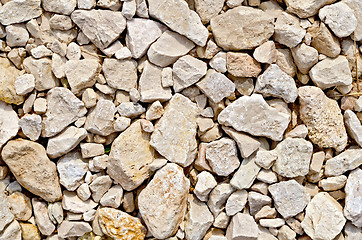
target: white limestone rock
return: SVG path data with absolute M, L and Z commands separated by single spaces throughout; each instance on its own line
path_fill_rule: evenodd
M 226 58 L 227 54 L 224 52 L 219 52 L 211 59 L 209 63 L 210 67 L 221 73 L 225 73 L 227 70 L 226 62 L 227 56 Z
M 318 13 L 319 9 L 328 4 L 330 4 L 336 1 L 337 0 L 286 0 L 285 2 L 287 6 L 287 11 L 288 11 L 297 15 L 298 17 L 303 18 L 307 18 L 312 16 Z
M 84 213 L 95 208 L 98 205 L 93 200 L 89 199 L 85 201 L 81 200 L 77 195 L 75 192 L 64 191 L 63 193 L 62 206 L 64 210 L 67 210 L 73 213 Z
M 222 9 L 224 5 L 225 0 L 196 0 L 195 3 L 195 10 L 200 17 L 201 20 L 203 24 L 207 24 L 210 20 L 213 17 L 218 15 Z
M 99 176 L 94 179 L 89 186 L 89 187 L 92 192 L 92 197 L 94 201 L 98 203 L 103 196 L 110 188 L 112 184 L 112 179 L 107 175 L 103 175 L 105 176 Z
M 0 195 L 0 220 L 1 218 L 0 225 L 0 233 L 5 229 L 7 225 L 13 221 L 14 217 L 13 213 L 10 210 L 11 202 L 9 202 L 7 196 L 6 196 L 4 191 L 1 188 Z
M 362 169 L 358 168 L 354 170 L 349 174 L 345 188 L 346 196 L 344 211 L 344 215 L 348 220 L 352 221 L 353 225 L 354 225 L 360 228 L 362 227 L 362 209 L 359 207 L 362 194 Z
M 18 134 L 19 127 L 20 122 L 17 113 L 13 110 L 12 106 L 7 104 L 2 101 L 0 101 L 0 124 L 1 128 L 0 135 L 0 148 L 9 140 Z
M 328 160 L 325 165 L 325 175 L 328 176 L 338 176 L 346 172 L 347 171 L 352 170 L 358 167 L 362 164 L 362 149 L 360 148 L 349 148 L 336 156 Z
M 103 63 L 102 68 L 104 75 L 108 85 L 113 88 L 128 91 L 136 86 L 137 80 L 137 62 L 133 60 L 129 59 L 121 60 L 106 58 Z
M 244 213 L 237 213 L 231 220 L 226 232 L 226 238 L 229 239 L 240 239 L 257 240 L 258 238 L 258 232 L 259 234 L 258 226 L 252 216 L 249 215 Z
M 349 134 L 356 142 L 361 148 L 362 146 L 362 126 L 357 116 L 354 112 L 350 110 L 346 110 L 344 114 L 344 121 L 347 131 Z
M 4 5 L 1 7 L 0 12 L 0 20 L 1 24 L 6 25 L 11 25 L 11 24 L 24 22 L 38 17 L 42 14 L 42 10 L 40 6 L 41 2 L 41 0 L 14 0 L 12 1 L 6 1 Z
M 116 112 L 116 108 L 113 102 L 109 100 L 102 99 L 97 102 L 97 103 L 95 107 L 89 113 L 86 120 L 84 127 L 89 132 L 103 136 L 107 136 L 114 132 L 113 124 L 114 120 L 114 115 Z
M 81 143 L 80 146 L 81 151 L 83 159 L 84 158 L 92 158 L 90 157 L 100 156 L 104 154 L 105 152 L 104 145 L 96 143 Z
M 216 218 L 216 216 L 221 212 L 222 212 L 225 207 L 225 204 L 227 200 L 234 190 L 234 189 L 230 184 L 226 183 L 220 183 L 211 191 L 207 204 L 210 210 Z
M 261 168 L 261 167 L 256 164 L 255 161 L 255 155 L 251 155 L 250 157 L 246 158 L 242 161 L 240 166 L 239 168 L 235 173 L 230 181 L 230 183 L 234 188 L 241 189 L 247 189 L 251 187 L 259 172 Z
M 216 180 L 215 179 L 212 174 L 207 171 L 203 171 L 197 175 L 197 181 L 195 186 L 194 193 L 199 200 L 203 201 L 207 201 L 208 197 L 209 194 L 212 190 L 217 184 Z
M 35 86 L 35 79 L 33 75 L 31 74 L 25 74 L 16 78 L 16 80 L 14 86 L 17 94 L 20 95 L 25 95 L 33 90 Z
M 18 221 L 14 220 L 0 233 L 0 239 L 5 240 L 9 239 L 16 240 L 22 240 L 22 229 L 21 229 Z
M 253 56 L 258 62 L 262 63 L 266 63 L 271 64 L 277 61 L 277 53 L 275 45 L 276 44 L 272 41 L 268 41 L 264 43 L 256 48 L 253 54 Z
M 283 12 L 277 19 L 275 23 L 275 30 L 274 39 L 278 42 L 290 48 L 297 46 L 303 39 L 306 33 L 306 30 L 300 26 L 300 21 L 297 17 L 292 15 L 285 12 Z
M 58 236 L 65 239 L 66 238 L 83 236 L 85 234 L 92 231 L 92 228 L 89 223 L 78 221 L 71 221 L 65 220 L 59 225 L 57 229 L 58 233 Z
M 305 44 L 306 43 L 303 43 L 291 49 L 292 55 L 295 62 L 299 70 L 302 74 L 308 74 L 310 69 L 318 62 L 318 55 L 319 57 L 318 51 L 314 48 Z
M 117 108 L 118 113 L 123 117 L 130 118 L 134 118 L 144 113 L 146 110 L 142 105 L 138 103 L 128 102 L 122 102 Z
M 74 10 L 76 6 L 77 2 L 76 0 L 42 0 L 42 6 L 44 9 L 45 10 L 49 12 L 53 12 L 62 14 L 67 15 L 71 14 Z
M 231 216 L 232 216 L 242 211 L 245 206 L 247 202 L 248 196 L 248 192 L 245 190 L 237 190 L 231 194 L 227 200 L 225 207 L 226 213 L 226 215 Z
M 347 179 L 348 178 L 344 175 L 339 175 L 341 176 L 330 177 L 323 179 L 319 181 L 319 187 L 323 188 L 324 191 L 335 191 L 344 187 L 346 183 Z
M 358 0 L 343 0 L 342 2 L 346 4 L 352 9 L 357 20 L 357 26 L 355 31 L 354 32 L 354 36 L 356 39 L 356 41 L 361 41 L 362 39 L 362 18 L 361 14 L 359 14 L 362 10 L 362 3 Z
M 40 232 L 44 235 L 50 236 L 54 231 L 55 229 L 55 226 L 51 221 L 48 214 L 48 207 L 47 203 L 38 199 L 34 198 L 32 200 L 32 204 L 34 212 L 35 222 L 38 227 Z
M 121 204 L 122 199 L 123 195 L 123 188 L 119 185 L 114 185 L 104 194 L 100 200 L 100 203 L 101 205 L 106 207 L 106 206 L 114 208 L 119 208 L 119 207 Z

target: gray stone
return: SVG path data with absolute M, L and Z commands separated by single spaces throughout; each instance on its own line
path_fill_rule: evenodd
M 241 189 L 246 189 L 250 188 L 257 176 L 261 168 L 261 167 L 256 164 L 255 161 L 255 155 L 251 155 L 250 157 L 244 159 L 241 164 L 239 168 L 235 173 L 230 181 L 230 183 L 234 188 Z

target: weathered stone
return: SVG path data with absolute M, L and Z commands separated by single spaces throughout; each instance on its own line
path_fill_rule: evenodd
M 311 86 L 305 86 L 298 89 L 300 108 L 300 117 L 308 129 L 308 135 L 310 140 L 315 144 L 323 148 L 334 148 L 340 151 L 344 149 L 347 143 L 347 135 L 343 121 L 343 117 L 340 109 L 336 101 L 328 98 L 320 88 Z
M 102 197 L 110 188 L 112 184 L 112 179 L 107 175 L 103 175 L 105 176 L 100 176 L 95 178 L 91 183 L 89 186 L 89 187 L 92 192 L 92 197 L 95 202 L 99 202 Z
M 226 183 L 219 183 L 211 192 L 207 204 L 210 210 L 213 214 L 216 217 L 224 208 L 227 200 L 234 190 L 232 186 L 230 184 Z
M 198 112 L 198 107 L 187 98 L 180 94 L 175 94 L 171 99 L 165 108 L 165 112 L 159 121 L 155 125 L 155 129 L 151 136 L 150 145 L 158 151 L 163 156 L 170 161 L 177 163 L 183 166 L 187 166 L 191 164 L 196 155 L 197 145 L 195 136 L 197 127 L 196 122 L 196 116 Z
M 362 40 L 362 17 L 360 13 L 362 9 L 362 4 L 360 1 L 356 0 L 343 0 L 342 2 L 346 4 L 352 9 L 357 20 L 357 26 L 355 31 L 354 32 L 354 36 L 357 42 Z
M 247 202 L 248 196 L 248 192 L 245 190 L 239 190 L 232 193 L 227 200 L 225 207 L 226 213 L 228 216 L 232 216 L 236 214 L 241 211 L 245 206 Z
M 227 55 L 225 52 L 219 52 L 211 59 L 209 63 L 210 67 L 214 69 L 219 72 L 224 73 L 227 71 L 226 61 Z
M 362 238 L 362 229 L 359 227 L 354 226 L 351 222 L 347 222 L 344 229 L 345 237 L 345 239 L 350 240 L 358 240 Z
M 303 39 L 306 33 L 306 30 L 300 26 L 300 20 L 296 17 L 292 15 L 285 12 L 283 12 L 277 19 L 275 23 L 275 30 L 274 39 L 280 43 L 290 48 L 297 46 Z
M 121 60 L 106 58 L 103 63 L 102 69 L 106 80 L 108 85 L 113 88 L 128 91 L 136 86 L 137 80 L 137 62 L 129 59 Z
M 69 125 L 85 115 L 87 111 L 85 107 L 83 102 L 78 99 L 69 89 L 60 87 L 56 87 L 47 92 L 47 103 L 48 107 L 47 111 L 43 120 L 43 126 L 42 137 L 50 137 L 54 136 L 63 130 Z
M 254 215 L 258 212 L 265 206 L 271 206 L 272 200 L 270 197 L 258 192 L 250 191 L 248 195 L 249 210 L 251 215 Z
M 0 124 L 1 128 L 0 135 L 0 149 L 6 142 L 12 138 L 17 135 L 19 128 L 19 123 L 20 125 L 19 119 L 16 112 L 15 112 L 11 106 L 1 101 L 0 102 Z
M 337 37 L 335 37 L 325 25 L 324 23 L 320 22 L 316 22 L 308 29 L 308 33 L 312 36 L 311 46 L 318 50 L 318 52 L 327 56 L 331 58 L 334 58 L 338 56 L 341 51 L 341 49 L 339 41 Z
M 33 90 L 35 86 L 35 79 L 33 75 L 31 74 L 23 74 L 25 75 L 18 76 L 16 79 L 14 86 L 17 94 L 20 95 L 25 95 Z
M 59 183 L 59 179 L 56 171 L 56 167 L 54 163 L 50 161 L 43 146 L 38 143 L 32 142 L 27 140 L 17 139 L 8 142 L 4 147 L 1 154 L 3 160 L 6 163 L 17 180 L 22 186 L 34 194 L 40 196 L 46 201 L 53 202 L 61 199 L 61 191 Z
M 33 105 L 33 109 L 35 113 L 40 115 L 45 113 L 47 110 L 47 102 L 45 98 L 36 98 Z
M 103 206 L 106 206 L 115 208 L 119 208 L 119 206 L 120 206 L 123 194 L 123 190 L 121 186 L 119 185 L 114 185 L 106 192 L 100 200 L 100 204 Z
M 333 177 L 329 177 L 321 180 L 319 183 L 319 187 L 323 188 L 324 191 L 335 191 L 344 187 L 346 183 L 347 179 L 348 178 L 344 175 L 340 175 L 340 176 Z
M 215 179 L 212 174 L 207 171 L 203 171 L 197 175 L 197 182 L 195 186 L 194 193 L 197 197 L 199 199 L 202 201 L 207 201 L 209 193 L 217 184 L 216 180 Z
M 328 4 L 330 4 L 336 1 L 337 0 L 286 0 L 287 10 L 288 11 L 297 15 L 298 17 L 303 18 L 307 18 L 312 16 L 316 14 L 319 10 L 319 9 Z
M 0 100 L 6 102 L 4 103 L 14 104 L 18 105 L 24 102 L 24 96 L 21 96 L 16 93 L 15 84 L 16 78 L 21 75 L 21 72 L 6 58 L 0 57 Z
M 67 15 L 71 14 L 74 10 L 76 6 L 77 2 L 76 0 L 42 0 L 42 6 L 44 9 L 45 10 L 49 12 L 53 12 L 62 14 Z
M 113 41 L 117 39 L 126 27 L 126 20 L 123 16 L 121 12 L 117 12 L 109 10 L 96 10 L 75 10 L 71 15 L 72 20 L 82 31 L 94 44 L 97 48 L 103 49 L 107 48 Z
M 195 11 L 190 10 L 186 2 L 181 0 L 148 0 L 149 10 L 150 16 L 161 21 L 162 22 L 171 29 L 176 32 L 187 37 L 198 45 L 203 46 L 205 45 L 208 37 L 208 31 L 201 21 L 199 17 Z
M 29 34 L 24 24 L 14 24 L 9 26 L 8 26 L 5 28 L 6 32 L 6 42 L 9 47 L 25 47 L 25 46 L 29 39 Z
M 339 234 L 343 228 L 346 222 L 346 220 L 343 215 L 343 209 L 339 203 L 326 192 L 321 192 L 316 195 L 307 206 L 306 211 L 305 217 L 301 224 L 306 234 L 307 234 L 313 239 L 320 239 L 331 240 Z
M 33 200 L 32 198 L 32 204 L 34 211 L 35 222 L 37 225 L 41 233 L 48 236 L 52 234 L 55 230 L 55 226 L 51 221 L 48 215 L 48 212 L 47 203 L 34 198 Z
M 2 232 L 9 223 L 13 221 L 14 217 L 14 216 L 10 209 L 11 205 L 11 202 L 9 202 L 7 197 L 4 192 L 3 189 L 0 189 L 0 220 L 1 218 L 0 225 L 0 232 Z M 1 234 L 0 236 L 1 238 Z
M 248 54 L 247 53 L 233 52 L 227 52 L 226 58 L 226 62 L 227 70 L 229 73 L 235 77 L 257 77 L 261 71 L 261 67 L 259 63 Z
M 252 49 L 260 45 L 268 40 L 273 35 L 274 31 L 273 17 L 266 14 L 261 10 L 250 7 L 240 6 L 212 18 L 210 22 L 211 27 L 216 43 L 225 50 L 235 50 Z
M 314 48 L 309 46 L 304 43 L 303 43 L 291 49 L 292 54 L 295 62 L 299 70 L 302 74 L 308 74 L 310 68 L 314 66 L 318 61 L 318 55 L 319 57 L 318 51 Z
M 132 118 L 134 118 L 140 115 L 146 111 L 144 107 L 140 104 L 139 103 L 127 102 L 122 102 L 117 108 L 118 113 L 123 117 Z
M 116 112 L 116 108 L 112 101 L 108 100 L 100 99 L 97 103 L 94 109 L 91 110 L 88 115 L 84 126 L 89 132 L 97 134 L 102 136 L 106 136 L 110 135 L 114 131 L 113 127 L 114 115 Z
M 4 5 L 1 7 L 0 12 L 0 20 L 1 24 L 5 25 L 9 25 L 11 24 L 24 22 L 38 17 L 42 14 L 42 10 L 40 6 L 41 2 L 41 0 L 14 0 L 12 1 L 6 1 Z
M 88 211 L 96 207 L 98 205 L 93 200 L 89 199 L 85 201 L 84 201 L 79 198 L 75 192 L 64 191 L 63 193 L 62 206 L 64 210 L 67 210 L 73 213 L 83 213 Z
M 344 114 L 344 122 L 347 129 L 347 131 L 349 134 L 356 142 L 361 148 L 362 146 L 362 127 L 361 123 L 358 118 L 356 114 L 350 110 L 346 110 Z
M 21 221 L 20 225 L 21 229 L 21 234 L 22 240 L 41 240 L 41 238 L 40 233 L 38 229 L 34 224 L 28 223 L 22 223 Z
M 138 204 L 140 213 L 148 228 L 154 237 L 162 239 L 166 238 L 174 234 L 177 230 L 184 217 L 186 210 L 187 195 L 189 190 L 190 184 L 188 179 L 184 176 L 182 168 L 173 163 L 168 163 L 168 164 L 156 172 L 153 179 L 148 184 L 141 192 L 138 197 Z
M 279 68 L 290 76 L 293 77 L 295 76 L 297 69 L 297 68 L 294 62 L 290 49 L 286 48 L 284 49 L 277 49 L 277 58 L 276 63 L 279 67 Z
M 362 170 L 358 168 L 354 170 L 349 174 L 345 188 L 346 196 L 344 211 L 344 216 L 349 220 L 351 220 L 354 225 L 360 228 L 362 227 L 362 211 L 359 205 L 362 194 L 361 188 L 362 184 Z
M 8 196 L 8 200 L 10 207 L 11 212 L 12 212 L 17 220 L 21 220 L 26 221 L 32 216 L 32 208 L 30 200 L 27 196 L 20 192 L 15 192 Z M 7 207 L 6 203 L 4 206 Z
M 63 221 L 59 226 L 57 230 L 58 232 L 58 236 L 62 238 L 66 238 L 83 236 L 85 233 L 90 232 L 92 231 L 92 227 L 88 223 L 84 222 L 70 221 L 65 220 L 67 221 Z
M 55 224 L 59 224 L 63 221 L 64 215 L 63 209 L 61 203 L 62 202 L 53 202 L 55 203 L 50 203 L 48 206 L 48 214 L 51 221 Z
M 277 61 L 277 54 L 275 44 L 273 41 L 267 41 L 255 49 L 253 56 L 258 62 L 262 63 L 266 63 L 271 64 Z
M 231 220 L 226 232 L 226 238 L 229 239 L 240 239 L 257 240 L 258 238 L 258 232 L 259 234 L 258 226 L 255 221 L 250 215 L 243 213 L 237 213 Z
M 255 161 L 255 155 L 251 155 L 250 157 L 244 159 L 241 164 L 239 168 L 235 173 L 230 182 L 230 183 L 234 188 L 241 189 L 246 189 L 250 188 L 257 176 L 261 168 L 261 167 L 256 164 Z
M 21 118 L 19 122 L 19 126 L 21 127 L 23 134 L 33 141 L 39 140 L 38 139 L 41 133 L 42 127 L 42 119 L 39 115 L 35 114 L 26 114 Z M 14 121 L 11 122 L 15 123 Z
M 329 159 L 326 163 L 325 168 L 325 175 L 328 176 L 338 176 L 346 172 L 347 171 L 352 170 L 356 168 L 362 164 L 362 149 L 360 148 L 350 148 L 341 153 L 333 158 Z
M 198 14 L 199 15 L 202 22 L 203 23 L 205 24 L 209 22 L 211 18 L 219 14 L 222 9 L 224 5 L 225 0 L 196 0 L 195 3 L 195 10 Z

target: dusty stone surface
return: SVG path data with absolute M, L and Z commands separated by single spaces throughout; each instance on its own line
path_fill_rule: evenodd
M 238 239 L 236 238 L 245 239 L 251 239 L 256 240 L 258 237 L 258 229 L 257 225 L 255 221 L 250 215 L 242 213 L 238 213 L 232 218 L 228 228 L 227 227 L 226 236 L 229 239 Z
M 360 228 L 362 227 L 362 212 L 360 208 L 358 207 L 358 203 L 362 193 L 360 189 L 361 189 L 361 184 L 362 184 L 361 180 L 362 170 L 358 168 L 354 170 L 349 174 L 345 188 L 346 196 L 346 204 L 344 210 L 344 216 L 349 220 L 351 220 L 354 225 Z
M 113 88 L 128 91 L 136 86 L 137 78 L 137 64 L 134 60 L 124 59 L 126 60 L 121 60 L 106 58 L 103 63 L 102 68 L 104 75 L 108 85 Z
M 1 191 L 0 194 L 0 204 L 1 202 L 0 209 L 0 217 L 2 221 L 0 223 L 0 231 L 2 232 L 9 223 L 13 221 L 14 217 L 14 216 L 10 209 L 11 203 L 9 202 L 7 197 L 3 191 Z
M 319 1 L 313 0 L 305 0 L 307 1 L 299 0 L 288 0 L 286 1 L 287 9 L 288 11 L 295 14 L 301 18 L 306 18 L 316 14 L 319 10 L 319 9 L 328 4 L 330 4 L 336 1 L 337 0 L 323 0 Z
M 9 140 L 15 136 L 16 136 L 19 129 L 19 123 L 20 125 L 19 119 L 16 113 L 12 108 L 11 106 L 1 101 L 0 102 L 0 125 L 2 126 L 2 130 L 0 132 L 0 148 Z
M 290 48 L 297 46 L 302 40 L 306 34 L 306 30 L 301 27 L 300 24 L 300 20 L 296 17 L 290 14 L 283 12 L 277 19 L 275 23 L 275 40 L 284 45 L 285 45 Z
M 232 75 L 236 77 L 254 77 L 258 76 L 261 71 L 261 67 L 259 63 L 249 55 L 245 53 L 232 52 L 228 52 L 226 56 L 226 61 L 227 71 Z
M 85 122 L 84 126 L 87 131 L 92 133 L 97 134 L 104 136 L 107 136 L 113 133 L 114 129 L 113 127 L 114 115 L 116 111 L 116 108 L 112 101 L 103 99 L 99 101 L 98 101 L 94 109 L 92 109 L 89 113 Z
M 15 68 L 9 60 L 1 57 L 0 60 L 0 88 L 1 86 L 0 95 L 0 100 L 6 103 L 11 104 L 16 104 L 18 105 L 24 102 L 24 97 L 17 94 L 16 91 L 15 86 L 16 78 L 21 75 L 19 70 Z
M 328 176 L 338 176 L 346 172 L 347 171 L 352 170 L 356 168 L 362 164 L 362 159 L 361 155 L 362 149 L 360 148 L 351 148 L 346 150 L 334 157 L 328 160 L 325 165 L 325 175 Z
M 362 126 L 357 116 L 354 112 L 350 110 L 346 110 L 344 114 L 344 121 L 348 134 L 352 137 L 350 138 L 354 139 L 359 146 L 362 147 Z
M 13 1 L 7 1 L 0 10 L 0 20 L 1 24 L 5 25 L 9 25 L 11 24 L 24 22 L 40 16 L 42 14 L 42 10 L 40 6 L 41 2 L 41 0 L 32 0 L 28 1 L 24 0 L 17 0 Z M 13 12 L 15 12 L 18 14 L 13 14 Z

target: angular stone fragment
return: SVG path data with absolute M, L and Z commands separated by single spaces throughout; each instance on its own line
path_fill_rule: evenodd
M 28 223 L 20 223 L 21 230 L 21 234 L 22 240 L 41 240 L 40 233 L 38 229 L 34 224 Z
M 103 233 L 110 237 L 114 239 L 125 239 L 144 240 L 146 233 L 146 228 L 142 224 L 139 218 L 133 217 L 126 213 L 116 209 L 112 208 L 102 208 L 98 210 L 98 221 Z
M 221 213 L 225 206 L 225 203 L 234 190 L 234 189 L 230 184 L 226 183 L 221 183 L 215 187 L 210 194 L 207 204 L 210 210 L 213 214 L 215 216 L 219 215 L 220 211 Z
M 343 121 L 343 117 L 340 109 L 336 101 L 328 98 L 320 88 L 311 86 L 305 86 L 298 89 L 300 108 L 300 116 L 305 125 L 307 126 L 309 139 L 315 144 L 323 148 L 334 148 L 340 151 L 344 149 L 347 143 L 347 135 Z
M 45 10 L 49 12 L 53 12 L 62 14 L 67 15 L 71 14 L 74 10 L 76 6 L 77 2 L 76 0 L 42 0 L 42 6 L 44 9 Z
M 265 72 L 258 77 L 255 87 L 255 92 L 263 94 L 264 97 L 272 96 L 277 97 L 284 99 L 288 103 L 294 102 L 298 96 L 298 91 L 294 79 L 280 69 L 278 65 L 272 63 L 265 71 Z
M 331 58 L 335 58 L 341 51 L 341 49 L 339 41 L 337 37 L 335 37 L 325 25 L 324 23 L 315 22 L 308 30 L 308 33 L 310 33 L 312 37 L 311 46 L 318 50 L 318 52 L 323 54 Z
M 16 112 L 13 110 L 12 106 L 7 104 L 2 101 L 0 101 L 0 124 L 1 128 L 0 135 L 0 149 L 6 142 L 12 138 L 17 135 L 19 128 L 19 119 Z
M 248 192 L 245 190 L 240 190 L 233 192 L 229 197 L 225 206 L 226 213 L 228 216 L 232 216 L 236 214 L 241 211 L 245 206 L 247 202 L 248 196 Z
M 96 10 L 76 10 L 71 14 L 71 18 L 73 22 L 77 25 L 88 38 L 89 40 L 93 42 L 95 46 L 101 49 L 107 48 L 113 41 L 117 39 L 126 27 L 126 20 L 120 11 L 119 12 L 108 10 Z
M 362 209 L 358 206 L 360 206 L 360 201 L 362 194 L 362 169 L 358 168 L 354 170 L 349 174 L 345 188 L 346 196 L 344 211 L 344 215 L 347 219 L 352 221 L 353 225 L 354 225 L 360 228 L 362 227 Z
M 6 163 L 17 180 L 22 186 L 34 194 L 41 197 L 45 200 L 51 202 L 59 200 L 62 196 L 55 164 L 50 161 L 43 146 L 38 143 L 32 142 L 27 140 L 17 139 L 8 142 L 4 147 L 1 154 L 3 160 Z
M 35 222 L 37 225 L 40 231 L 43 235 L 50 235 L 54 232 L 55 228 L 55 226 L 51 221 L 48 214 L 48 206 L 46 202 L 33 198 L 32 200 L 32 204 L 34 211 Z
M 205 24 L 209 22 L 211 18 L 219 14 L 222 9 L 224 5 L 225 0 L 196 0 L 195 3 L 195 10 L 198 14 L 199 15 L 202 22 L 203 23 Z
M 6 32 L 6 42 L 9 47 L 25 47 L 25 46 L 29 39 L 29 34 L 24 24 L 15 24 L 13 25 L 8 26 L 5 28 Z
M 32 216 L 32 208 L 30 200 L 27 196 L 20 192 L 15 192 L 8 196 L 8 201 L 10 205 L 10 209 L 11 211 L 14 215 L 17 220 L 21 220 L 26 221 Z M 5 202 L 4 204 L 5 208 L 9 206 Z M 6 214 L 6 209 L 5 212 Z M 5 222 L 7 221 L 6 219 Z
M 255 136 L 263 136 L 268 137 L 276 141 L 280 141 L 288 125 L 291 118 L 290 115 L 280 111 L 268 105 L 261 95 L 257 94 L 254 94 L 250 96 L 242 96 L 227 107 L 222 111 L 220 113 L 218 117 L 218 122 L 225 126 L 231 126 L 238 131 L 243 131 Z
M 287 10 L 288 11 L 295 14 L 301 18 L 307 18 L 312 16 L 316 14 L 319 10 L 319 9 L 328 4 L 330 4 L 336 1 L 337 0 L 286 0 Z
M 356 142 L 361 148 L 362 146 L 362 126 L 357 116 L 354 112 L 350 110 L 346 110 L 344 114 L 344 122 L 347 129 L 347 131 L 349 134 Z
M 197 197 L 199 199 L 202 201 L 206 201 L 208 199 L 208 195 L 213 188 L 218 184 L 212 174 L 207 171 L 203 171 L 197 175 L 197 182 L 195 186 L 194 193 Z
M 303 39 L 306 33 L 306 30 L 300 26 L 300 20 L 296 17 L 292 15 L 285 12 L 283 12 L 277 19 L 275 23 L 275 32 L 274 36 L 275 40 L 282 44 L 283 44 L 290 48 L 297 46 Z
M 316 195 L 307 206 L 306 211 L 305 217 L 301 224 L 305 232 L 309 236 L 313 239 L 333 240 L 341 231 L 346 222 L 346 220 L 343 215 L 343 209 L 339 203 L 326 192 L 321 192 Z
M 319 57 L 318 51 L 314 48 L 309 46 L 304 43 L 302 43 L 296 47 L 291 49 L 292 54 L 295 62 L 299 70 L 302 74 L 308 74 L 310 68 L 314 66 L 318 61 L 318 55 Z
M 21 72 L 6 58 L 0 57 L 0 101 L 2 101 L 10 104 L 14 104 L 18 105 L 24 102 L 24 96 L 21 96 L 16 93 L 15 84 L 16 78 L 21 75 Z
M 84 201 L 79 198 L 75 192 L 64 191 L 63 193 L 62 206 L 64 210 L 67 210 L 73 213 L 84 213 L 90 210 L 91 210 L 97 206 L 97 203 L 96 203 L 90 199 Z
M 274 63 L 277 59 L 277 54 L 275 44 L 273 41 L 267 41 L 255 49 L 253 56 L 258 62 L 262 63 L 266 63 L 270 64 Z
M 115 208 L 119 208 L 120 205 L 122 200 L 123 192 L 123 188 L 119 185 L 114 185 L 106 192 L 100 200 L 100 204 L 103 206 L 106 206 Z
M 235 84 L 229 79 L 224 75 L 212 69 L 209 69 L 206 75 L 201 81 L 196 84 L 199 89 L 209 98 L 215 103 L 219 103 L 222 99 L 231 95 L 235 90 Z
M 61 223 L 63 221 L 64 215 L 63 209 L 61 203 L 62 202 L 53 202 L 55 203 L 50 203 L 48 206 L 48 214 L 50 219 L 54 224 L 59 223 Z
M 173 163 L 169 163 L 157 171 L 153 178 L 141 192 L 138 197 L 138 204 L 140 213 L 148 228 L 154 237 L 162 239 L 166 238 L 176 233 L 177 229 L 184 217 L 186 210 L 187 195 L 189 191 L 190 184 L 189 180 L 185 177 L 181 167 Z
M 328 160 L 327 161 L 325 165 L 325 175 L 328 176 L 338 176 L 346 172 L 347 171 L 352 170 L 358 167 L 362 164 L 362 149 L 360 148 L 351 148 L 344 151 L 338 155 Z
M 324 191 L 335 191 L 344 187 L 346 183 L 347 178 L 345 175 L 341 175 L 339 176 L 326 178 L 321 180 L 319 183 L 319 187 L 323 188 Z
M 13 221 L 14 217 L 13 213 L 10 210 L 10 204 L 3 190 L 1 188 L 0 195 L 0 220 L 1 218 L 0 225 L 0 232 L 2 232 L 9 223 Z
M 163 156 L 170 161 L 177 163 L 183 166 L 189 166 L 195 158 L 197 149 L 196 134 L 197 125 L 196 122 L 196 117 L 198 113 L 198 107 L 187 98 L 180 94 L 175 94 L 171 99 L 165 108 L 165 112 L 159 121 L 155 125 L 155 129 L 151 136 L 150 145 L 158 151 Z
M 66 238 L 83 236 L 84 234 L 92 231 L 92 227 L 89 225 L 90 224 L 85 222 L 69 221 L 65 220 L 67 221 L 63 221 L 59 226 L 57 230 L 58 232 L 58 236 L 62 238 Z
M 257 77 L 261 71 L 261 67 L 259 63 L 248 54 L 246 53 L 232 52 L 228 52 L 226 56 L 227 71 L 232 75 L 235 77 Z
M 113 102 L 109 100 L 100 99 L 97 103 L 94 109 L 92 109 L 88 115 L 84 126 L 89 132 L 103 136 L 107 136 L 114 132 L 113 126 L 114 116 L 116 112 L 116 108 Z
M 39 140 L 38 139 L 41 133 L 42 127 L 42 117 L 36 114 L 26 114 L 20 119 L 19 124 L 25 136 L 26 136 L 33 141 Z
M 127 102 L 122 102 L 117 108 L 118 113 L 123 117 L 132 118 L 134 118 L 140 115 L 146 111 L 144 107 L 140 104 L 139 103 Z
M 261 167 L 256 164 L 255 161 L 255 155 L 251 155 L 250 157 L 244 159 L 241 164 L 239 168 L 235 173 L 231 180 L 230 179 L 230 183 L 234 188 L 241 189 L 246 189 L 250 188 L 257 176 L 261 168 Z
M 64 129 L 69 125 L 85 115 L 87 111 L 85 107 L 83 102 L 78 99 L 69 89 L 60 87 L 56 87 L 47 92 L 47 103 L 48 107 L 47 111 L 43 120 L 43 126 L 42 137 L 51 137 L 62 131 Z
M 238 239 L 257 240 L 258 238 L 258 232 L 259 234 L 258 226 L 252 216 L 249 215 L 244 213 L 237 213 L 231 220 L 226 232 L 226 238 L 229 239 Z
M 106 80 L 108 85 L 113 88 L 128 91 L 136 86 L 137 80 L 137 62 L 129 59 L 121 60 L 106 58 L 103 63 L 102 69 Z
M 165 67 L 175 62 L 179 57 L 187 54 L 195 45 L 189 40 L 183 36 L 177 33 L 167 30 L 161 36 L 156 42 L 151 45 L 147 53 L 150 62 L 156 65 L 161 67 Z
M 248 195 L 249 210 L 251 215 L 255 215 L 258 212 L 265 206 L 271 206 L 272 199 L 268 196 L 265 195 L 258 192 L 251 191 Z
M 196 12 L 190 10 L 186 2 L 182 0 L 148 0 L 149 10 L 150 16 L 154 18 L 159 20 L 171 29 L 176 32 L 187 37 L 198 45 L 205 46 L 208 36 L 208 31 L 201 21 L 199 17 Z
M 361 2 L 358 0 L 343 0 L 342 2 L 346 4 L 352 9 L 357 20 L 357 26 L 355 31 L 354 32 L 354 36 L 357 42 L 362 40 L 362 16 L 360 13 L 362 10 L 362 2 Z
M 242 6 L 232 9 L 211 19 L 210 24 L 216 43 L 225 50 L 235 50 L 252 49 L 260 45 L 268 40 L 273 35 L 274 31 L 273 17 L 266 14 L 261 10 L 250 7 Z
M 0 9 L 0 20 L 1 24 L 5 25 L 9 25 L 11 24 L 24 22 L 38 17 L 42 14 L 42 10 L 40 6 L 41 2 L 41 0 L 14 0 L 10 1 L 6 1 L 4 5 Z
M 16 78 L 16 80 L 14 86 L 17 94 L 20 95 L 25 95 L 33 90 L 35 86 L 35 79 L 33 75 L 31 74 L 25 74 Z
M 92 197 L 95 202 L 99 202 L 103 195 L 108 191 L 112 184 L 112 179 L 107 175 L 103 175 L 105 176 L 100 176 L 94 179 L 89 186 L 89 187 L 92 192 Z

